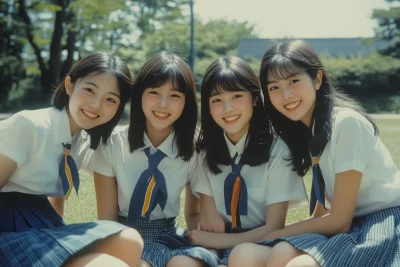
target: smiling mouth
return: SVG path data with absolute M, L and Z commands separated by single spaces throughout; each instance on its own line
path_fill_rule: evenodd
M 237 121 L 240 117 L 240 115 L 233 115 L 235 116 L 224 117 L 223 120 L 227 123 L 233 123 Z
M 171 114 L 162 112 L 153 111 L 153 113 L 155 116 L 156 117 L 159 119 L 164 119 L 168 118 Z
M 289 111 L 293 111 L 297 109 L 301 103 L 302 102 L 300 99 L 299 101 L 293 102 L 289 104 L 285 105 L 285 108 L 289 110 Z
M 82 111 L 85 115 L 91 119 L 95 119 L 99 117 L 100 117 L 100 116 L 96 114 L 82 109 Z

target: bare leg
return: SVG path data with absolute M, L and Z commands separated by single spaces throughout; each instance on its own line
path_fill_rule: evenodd
M 229 267 L 244 267 L 242 266 L 254 267 L 265 266 L 269 255 L 271 251 L 270 247 L 259 245 L 252 243 L 242 243 L 242 244 L 235 246 L 231 253 L 229 257 L 228 264 Z
M 166 267 L 200 267 L 202 266 L 202 262 L 201 260 L 190 257 L 189 256 L 179 255 L 180 256 L 175 256 L 170 259 L 167 264 Z
M 130 266 L 135 266 L 140 262 L 141 255 L 143 248 L 143 241 L 138 232 L 134 229 L 128 228 L 101 240 L 99 240 L 88 246 L 70 257 L 64 264 L 66 266 L 79 260 L 89 255 L 94 254 L 106 254 L 118 259 L 124 262 Z
M 296 257 L 287 264 L 286 267 L 321 267 L 321 266 L 314 258 L 307 254 L 304 254 Z
M 283 267 L 296 257 L 301 255 L 303 253 L 292 246 L 292 245 L 287 242 L 282 241 L 284 242 L 280 242 L 273 247 L 271 252 L 267 260 L 267 262 L 266 266 L 269 267 Z
M 112 256 L 107 254 L 97 253 L 90 253 L 88 254 L 80 257 L 71 262 L 64 265 L 66 267 L 74 267 L 83 266 L 90 267 L 105 266 L 128 267 L 128 265 L 123 261 Z

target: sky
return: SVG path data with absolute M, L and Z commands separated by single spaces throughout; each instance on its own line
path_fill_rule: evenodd
M 194 0 L 194 11 L 197 17 L 203 20 L 226 18 L 230 20 L 247 21 L 255 25 L 255 32 L 261 38 L 314 38 L 357 37 L 372 37 L 374 34 L 374 29 L 377 25 L 376 21 L 372 19 L 371 20 L 373 9 L 380 8 L 386 9 L 391 6 L 383 0 Z

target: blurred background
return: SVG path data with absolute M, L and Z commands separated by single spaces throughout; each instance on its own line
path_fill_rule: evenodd
M 3 117 L 20 110 L 47 107 L 52 91 L 78 59 L 100 50 L 108 50 L 121 56 L 125 59 L 134 75 L 147 58 L 162 50 L 172 50 L 190 62 L 199 87 L 206 68 L 216 58 L 231 55 L 242 57 L 258 72 L 262 55 L 271 43 L 284 39 L 302 39 L 311 44 L 321 56 L 336 85 L 357 98 L 370 113 L 400 113 L 400 0 L 244 0 L 35 0 L 0 0 L 0 112 Z

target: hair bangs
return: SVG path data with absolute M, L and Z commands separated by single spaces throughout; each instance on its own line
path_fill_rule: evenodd
M 291 77 L 305 72 L 305 68 L 304 68 L 297 62 L 282 55 L 275 55 L 270 61 L 268 65 L 267 72 L 267 77 L 264 77 L 267 79 L 268 83 L 270 82 L 282 80 L 287 79 Z
M 234 72 L 230 71 L 222 71 L 215 76 L 219 76 L 217 77 L 213 77 L 209 80 L 210 84 L 206 87 L 211 88 L 211 96 L 224 93 L 225 92 L 249 91 L 251 91 L 245 85 L 237 76 Z

